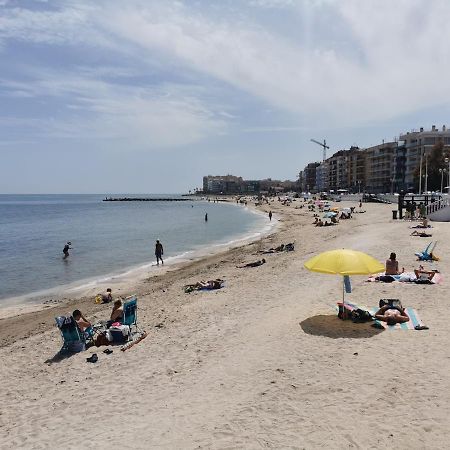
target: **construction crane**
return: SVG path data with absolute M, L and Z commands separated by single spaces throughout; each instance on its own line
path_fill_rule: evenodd
M 329 149 L 330 147 L 326 145 L 326 140 L 324 139 L 323 143 L 318 141 L 314 139 L 309 139 L 313 142 L 323 147 L 323 161 L 327 160 L 326 159 L 326 149 Z

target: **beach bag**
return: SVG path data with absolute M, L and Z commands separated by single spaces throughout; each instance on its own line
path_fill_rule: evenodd
M 350 313 L 350 317 L 353 323 L 364 323 L 372 320 L 372 316 L 369 312 L 359 308 L 355 310 L 354 310 Z
M 114 343 L 124 343 L 128 340 L 130 332 L 130 328 L 126 325 L 119 325 L 117 326 L 111 326 L 108 331 L 112 337 L 113 344 Z
M 110 342 L 106 334 L 106 332 L 102 332 L 104 333 L 100 333 L 95 339 L 95 346 L 97 347 L 110 345 Z
M 338 303 L 338 318 L 342 320 L 346 320 L 351 318 L 351 314 L 353 310 L 353 308 L 346 304 L 345 305 L 345 309 L 342 303 Z
M 389 283 L 390 283 L 396 280 L 390 275 L 382 275 L 378 277 L 375 279 L 378 281 Z
M 381 308 L 386 305 L 400 309 L 403 309 L 401 302 L 399 299 L 380 299 L 379 303 L 379 307 Z

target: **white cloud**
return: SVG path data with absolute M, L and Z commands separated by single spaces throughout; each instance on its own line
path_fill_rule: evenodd
M 32 98 L 42 101 L 53 97 L 66 101 L 66 113 L 58 116 L 49 112 L 47 117 L 37 118 L 0 118 L 0 125 L 11 128 L 20 126 L 32 135 L 49 138 L 118 139 L 127 140 L 127 148 L 151 148 L 170 147 L 189 144 L 223 132 L 226 126 L 224 120 L 213 112 L 198 99 L 190 95 L 185 86 L 166 84 L 157 89 L 116 84 L 96 79 L 64 72 L 41 71 L 32 81 L 18 81 L 0 80 L 0 87 L 7 88 L 8 95 L 15 97 Z
M 129 62 L 116 70 L 132 71 L 132 60 L 139 62 L 141 71 L 143 65 L 156 63 L 163 68 L 171 68 L 198 80 L 189 84 L 204 83 L 204 94 L 212 81 L 217 80 L 229 86 L 228 95 L 239 99 L 239 92 L 244 92 L 268 105 L 289 114 L 301 124 L 348 125 L 392 118 L 414 111 L 450 101 L 450 93 L 445 88 L 450 67 L 447 51 L 450 32 L 446 22 L 450 16 L 450 3 L 444 0 L 380 0 L 376 2 L 355 0 L 250 0 L 247 4 L 261 9 L 263 15 L 267 8 L 286 8 L 291 19 L 304 28 L 303 33 L 288 33 L 278 22 L 269 28 L 270 16 L 263 22 L 244 8 L 238 16 L 230 15 L 230 9 L 223 8 L 223 15 L 219 14 L 221 3 L 217 3 L 214 14 L 211 9 L 194 10 L 190 3 L 165 0 L 148 2 L 138 1 L 71 2 L 57 3 L 59 9 L 36 11 L 8 7 L 0 22 L 0 37 L 3 41 L 17 39 L 54 45 L 82 44 L 112 50 L 119 62 L 124 54 Z M 208 104 L 193 93 L 180 121 L 187 129 L 190 118 L 204 124 L 195 136 L 205 135 L 209 126 L 214 130 L 224 125 L 210 112 L 220 108 L 223 121 L 228 113 L 224 105 Z M 161 112 L 160 117 L 173 117 L 179 105 L 149 98 L 146 93 L 125 103 L 131 107 L 147 109 L 153 115 L 152 103 Z M 102 82 L 96 87 L 94 70 L 85 74 L 92 88 L 88 93 L 103 105 L 111 94 L 113 103 L 127 96 L 117 97 L 113 89 L 106 89 Z M 69 79 L 63 83 L 44 86 L 48 92 L 54 91 L 54 95 L 77 94 L 79 78 Z M 27 96 L 27 89 L 11 87 L 17 96 Z

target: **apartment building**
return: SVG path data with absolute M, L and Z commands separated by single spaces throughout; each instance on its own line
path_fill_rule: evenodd
M 316 179 L 315 183 L 316 189 L 319 192 L 327 191 L 328 189 L 328 164 L 326 161 L 322 161 L 317 167 L 316 165 Z
M 349 157 L 351 150 L 340 150 L 334 154 L 326 160 L 328 169 L 327 173 L 328 187 L 329 190 L 347 189 L 349 185 Z
M 309 163 L 305 168 L 303 172 L 303 182 L 304 184 L 302 190 L 307 191 L 317 191 L 316 180 L 316 173 L 317 167 L 321 165 L 318 161 L 313 163 Z
M 440 141 L 444 143 L 444 150 L 450 150 L 450 131 L 444 125 L 440 131 L 434 124 L 431 129 L 426 131 L 422 128 L 408 132 L 399 136 L 399 150 L 397 154 L 395 181 L 404 185 L 398 187 L 409 191 L 415 187 L 414 182 L 414 178 L 417 170 L 422 162 L 422 168 L 425 170 L 426 159 L 429 155 L 434 145 Z
M 365 161 L 365 190 L 371 193 L 385 193 L 393 191 L 393 188 L 395 180 L 395 173 L 397 149 L 397 142 L 392 142 L 384 143 L 364 149 Z
M 241 192 L 243 181 L 242 177 L 232 176 L 234 175 L 219 176 L 215 176 L 209 175 L 203 177 L 203 192 L 208 193 L 220 194 L 221 193 L 236 193 Z

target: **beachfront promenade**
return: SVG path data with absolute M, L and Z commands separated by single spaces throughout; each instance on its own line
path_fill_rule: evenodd
M 319 252 L 343 247 L 363 251 L 384 262 L 393 250 L 407 271 L 417 266 L 414 253 L 423 249 L 429 240 L 412 236 L 409 222 L 392 220 L 392 205 L 364 204 L 365 214 L 357 214 L 333 227 L 313 227 L 313 212 L 297 208 L 299 200 L 286 207 L 276 202 L 260 207 L 274 212 L 274 219 L 280 219 L 278 231 L 260 241 L 197 261 L 166 269 L 150 280 L 120 287 L 122 292 L 137 292 L 139 300 L 139 322 L 150 336 L 123 354 L 117 347 L 111 355 L 104 355 L 100 347 L 58 362 L 51 360 L 62 344 L 53 317 L 79 307 L 91 320 L 104 319 L 110 314 L 110 305 L 95 305 L 92 296 L 34 314 L 0 321 L 3 401 L 0 418 L 0 437 L 5 448 L 77 448 L 78 439 L 83 436 L 83 448 L 105 448 L 121 442 L 125 448 L 201 449 L 320 448 L 447 448 L 450 435 L 448 420 L 450 413 L 450 358 L 448 324 L 449 313 L 447 275 L 450 271 L 450 226 L 446 223 L 433 223 L 433 240 L 438 240 L 437 253 L 442 259 L 433 265 L 443 274 L 444 282 L 438 285 L 417 285 L 413 283 L 368 283 L 365 276 L 352 277 L 353 290 L 348 300 L 375 308 L 381 298 L 397 298 L 420 313 L 429 330 L 385 331 L 337 319 L 334 307 L 343 294 L 340 276 L 312 273 L 303 268 L 303 262 Z M 264 255 L 267 263 L 259 267 L 238 270 L 236 266 L 261 258 L 259 251 L 295 240 L 295 251 Z M 227 280 L 223 290 L 185 294 L 183 286 L 197 281 L 218 278 Z M 95 351 L 100 356 L 97 364 L 87 364 L 86 358 Z

